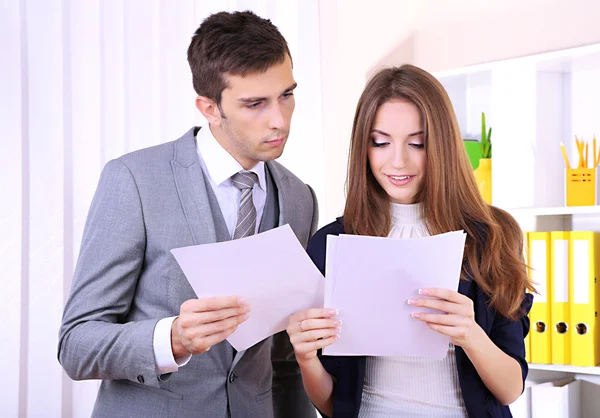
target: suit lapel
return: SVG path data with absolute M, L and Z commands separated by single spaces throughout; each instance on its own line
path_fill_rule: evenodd
M 280 167 L 278 163 L 274 162 L 266 162 L 267 166 L 271 173 L 278 192 L 280 214 L 279 217 L 279 226 L 289 224 L 292 228 L 294 227 L 295 209 L 292 199 L 291 190 L 289 183 L 289 179 Z
M 246 350 L 241 350 L 243 351 L 237 351 L 235 355 L 229 371 L 233 371 L 235 367 L 240 360 L 243 356 L 245 354 Z
M 203 174 L 197 152 L 195 138 L 197 128 L 193 128 L 176 141 L 174 157 L 171 163 L 177 189 L 184 213 L 190 229 L 193 240 L 196 245 L 216 242 L 216 234 L 211 210 Z

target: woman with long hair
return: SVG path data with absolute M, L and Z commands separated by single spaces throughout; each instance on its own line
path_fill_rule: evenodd
M 433 330 L 451 338 L 447 355 L 443 360 L 410 357 L 321 356 L 319 350 L 334 343 L 342 327 L 334 309 L 313 309 L 295 314 L 290 319 L 287 330 L 302 372 L 305 391 L 324 416 L 369 418 L 395 416 L 430 417 L 511 417 L 508 406 L 522 393 L 528 369 L 525 357 L 524 339 L 530 329 L 527 315 L 532 303 L 531 287 L 523 257 L 523 235 L 516 221 L 505 211 L 486 204 L 479 194 L 448 95 L 441 84 L 429 73 L 412 65 L 383 69 L 373 76 L 364 89 L 357 106 L 352 132 L 347 183 L 347 198 L 343 217 L 319 230 L 308 244 L 308 253 L 319 269 L 325 273 L 326 235 L 350 234 L 397 238 L 420 237 L 461 230 L 467 233 L 461 277 L 457 291 L 432 288 L 420 289 L 419 293 L 434 298 L 416 298 L 406 301 L 415 306 L 435 309 L 443 313 L 415 313 L 414 318 L 425 323 Z M 391 327 L 389 332 L 402 332 Z

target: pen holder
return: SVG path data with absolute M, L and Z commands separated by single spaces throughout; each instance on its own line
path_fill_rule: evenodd
M 566 168 L 566 206 L 592 206 L 596 204 L 596 168 L 580 168 L 576 169 Z

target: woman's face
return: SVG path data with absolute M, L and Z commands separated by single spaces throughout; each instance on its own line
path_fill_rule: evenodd
M 424 147 L 423 126 L 419 110 L 413 103 L 402 99 L 393 99 L 380 106 L 377 111 L 372 130 L 368 153 L 368 160 L 372 171 L 377 181 L 385 191 L 393 203 L 408 204 L 416 203 L 416 197 L 422 186 L 424 180 L 426 165 L 426 155 Z

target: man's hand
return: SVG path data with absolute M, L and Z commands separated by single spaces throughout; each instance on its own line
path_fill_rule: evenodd
M 198 354 L 206 352 L 214 345 L 224 340 L 235 331 L 240 324 L 248 319 L 251 308 L 243 298 L 232 296 L 188 300 L 181 305 L 180 314 L 174 321 L 171 328 L 171 342 L 173 354 L 176 359 L 192 354 Z

